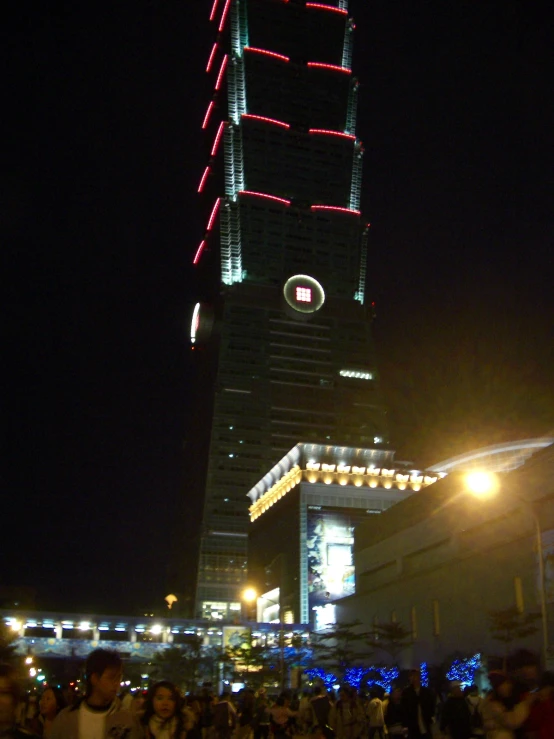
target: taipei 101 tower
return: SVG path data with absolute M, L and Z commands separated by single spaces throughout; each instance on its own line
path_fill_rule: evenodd
M 352 65 L 354 23 L 346 0 L 307 2 L 303 0 L 212 0 L 205 11 L 213 29 L 213 44 L 206 51 L 207 70 L 213 95 L 207 102 L 202 124 L 207 150 L 206 168 L 199 175 L 200 209 L 205 211 L 205 234 L 192 256 L 200 283 L 211 285 L 208 299 L 195 305 L 191 326 L 191 344 L 214 358 L 213 408 L 196 591 L 196 616 L 229 620 L 240 610 L 240 594 L 247 580 L 248 490 L 298 442 L 354 447 L 381 447 L 387 444 L 385 413 L 381 400 L 371 332 L 371 308 L 366 308 L 366 289 L 368 225 L 360 212 L 363 148 L 356 131 L 356 112 L 359 89 Z

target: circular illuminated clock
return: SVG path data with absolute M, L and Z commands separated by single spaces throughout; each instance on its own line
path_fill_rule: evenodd
M 198 302 L 194 308 L 190 328 L 190 338 L 191 344 L 203 343 L 209 338 L 213 325 L 213 309 L 208 305 Z
M 325 294 L 323 288 L 320 283 L 311 276 L 298 274 L 289 278 L 284 285 L 283 294 L 287 303 L 293 310 L 304 314 L 308 314 L 316 312 L 323 306 L 325 299 Z

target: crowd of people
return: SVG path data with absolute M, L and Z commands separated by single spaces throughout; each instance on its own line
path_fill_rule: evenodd
M 539 679 L 522 680 L 500 672 L 489 674 L 490 691 L 482 696 L 475 685 L 463 689 L 460 683 L 452 683 L 444 700 L 422 684 L 419 671 L 411 671 L 408 685 L 394 687 L 388 695 L 376 685 L 367 694 L 346 684 L 335 694 L 317 686 L 300 694 L 290 691 L 270 696 L 263 687 L 256 691 L 246 688 L 235 695 L 225 692 L 217 697 L 208 683 L 195 695 L 182 696 L 174 684 L 165 680 L 153 684 L 147 692 L 121 692 L 123 663 L 117 652 L 99 649 L 89 655 L 85 668 L 85 695 L 67 705 L 67 697 L 56 687 L 46 687 L 38 701 L 32 696 L 24 701 L 14 668 L 0 665 L 0 739 L 19 739 L 32 736 L 49 739 L 279 739 L 307 736 L 317 739 L 389 739 L 481 739 L 554 739 L 554 674 L 546 673 Z

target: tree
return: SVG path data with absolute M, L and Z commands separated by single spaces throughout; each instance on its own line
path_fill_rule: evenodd
M 157 680 L 167 680 L 180 687 L 184 687 L 188 690 L 193 690 L 197 682 L 199 672 L 203 662 L 202 645 L 201 638 L 194 636 L 184 645 L 171 647 L 158 654 L 154 657 L 152 676 Z
M 373 649 L 377 649 L 391 656 L 393 664 L 396 664 L 398 655 L 413 644 L 413 631 L 406 629 L 400 622 L 392 621 L 388 623 L 376 624 L 373 628 L 373 633 L 366 643 Z
M 538 613 L 533 612 L 527 613 L 521 613 L 516 607 L 499 610 L 492 610 L 488 612 L 489 622 L 489 630 L 492 638 L 505 644 L 505 650 L 503 660 L 503 669 L 506 670 L 507 657 L 510 645 L 515 641 L 523 639 L 536 633 L 539 629 L 537 622 L 542 616 Z
M 337 623 L 326 631 L 312 634 L 311 642 L 312 650 L 312 663 L 316 666 L 331 670 L 338 680 L 343 680 L 348 669 L 359 665 L 370 658 L 372 653 L 367 647 L 371 635 L 367 632 L 360 631 L 361 621 L 358 620 L 346 623 Z

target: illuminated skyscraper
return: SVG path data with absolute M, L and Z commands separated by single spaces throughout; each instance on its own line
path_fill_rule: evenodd
M 206 63 L 214 90 L 202 124 L 209 141 L 209 158 L 198 187 L 206 206 L 207 229 L 193 262 L 220 284 L 213 305 L 199 304 L 194 315 L 190 338 L 195 346 L 210 345 L 218 359 L 196 597 L 197 615 L 224 618 L 239 608 L 240 591 L 247 577 L 248 492 L 252 484 L 299 441 L 358 447 L 386 445 L 385 414 L 380 398 L 365 292 L 368 225 L 360 214 L 363 147 L 356 134 L 357 81 L 351 70 L 353 23 L 345 0 L 321 3 L 298 0 L 214 0 L 211 14 L 215 38 Z

